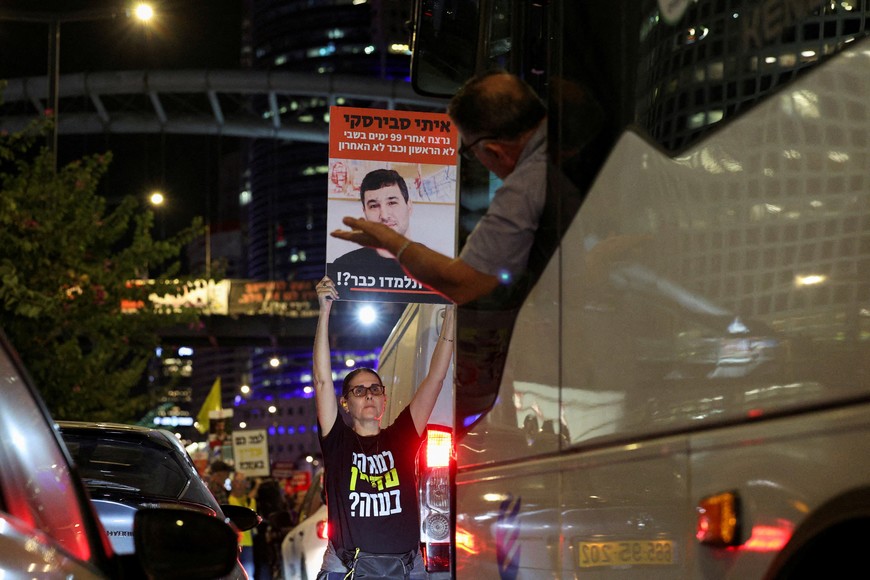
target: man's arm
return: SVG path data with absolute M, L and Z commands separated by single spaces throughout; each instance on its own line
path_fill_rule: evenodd
M 411 241 L 386 225 L 361 219 L 347 217 L 343 219 L 344 224 L 352 228 L 351 231 L 339 230 L 332 232 L 331 236 L 366 246 L 385 249 L 398 257 L 400 264 L 409 275 L 423 284 L 435 290 L 458 304 L 464 304 L 490 293 L 498 286 L 498 278 L 481 272 L 471 267 L 459 258 L 452 259 L 429 248 L 422 244 Z
M 427 374 L 418 387 L 416 392 L 409 405 L 411 414 L 418 434 L 422 434 L 427 424 L 445 380 L 453 352 L 455 329 L 454 319 L 455 313 L 455 307 L 447 306 L 444 311 L 444 318 L 438 339 L 432 355 Z
M 328 325 L 330 312 L 333 301 L 339 298 L 333 283 L 328 277 L 324 277 L 316 286 L 319 303 L 319 316 L 315 336 L 313 352 L 313 380 L 317 415 L 323 437 L 327 435 L 334 425 L 337 415 L 337 405 L 334 384 L 332 377 L 331 358 L 328 331 Z

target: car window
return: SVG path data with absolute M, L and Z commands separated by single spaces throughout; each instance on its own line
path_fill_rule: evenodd
M 83 506 L 87 505 L 74 483 L 68 462 L 51 424 L 42 407 L 33 396 L 4 344 L 0 351 L 0 503 L 5 511 L 31 527 L 42 531 L 53 538 L 69 552 L 80 559 L 89 561 L 93 556 L 87 533 L 92 528 L 87 523 Z
M 63 429 L 63 437 L 87 487 L 92 490 L 101 489 L 134 493 L 153 498 L 182 499 L 212 506 L 214 502 L 210 498 L 204 485 L 200 483 L 194 468 L 184 462 L 184 458 L 170 448 L 138 435 L 129 437 L 110 433 L 104 434 L 98 431 L 79 431 Z

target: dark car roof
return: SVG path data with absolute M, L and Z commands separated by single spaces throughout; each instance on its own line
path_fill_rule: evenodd
M 214 497 L 203 482 L 185 449 L 172 434 L 167 431 L 123 424 L 64 421 L 58 421 L 58 427 L 86 485 L 93 496 L 114 497 L 120 502 L 131 504 L 152 501 L 177 501 L 190 502 L 206 506 L 220 514 L 221 510 Z

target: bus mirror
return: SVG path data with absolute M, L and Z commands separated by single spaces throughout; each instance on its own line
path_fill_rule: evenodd
M 439 97 L 451 97 L 465 81 L 474 74 L 476 60 L 479 17 L 479 0 L 465 0 L 447 3 L 435 0 L 418 0 L 415 4 L 413 50 L 411 69 L 412 85 L 417 94 Z

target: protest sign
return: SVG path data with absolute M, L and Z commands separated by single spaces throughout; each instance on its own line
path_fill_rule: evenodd
M 232 436 L 236 470 L 243 473 L 249 477 L 261 477 L 270 475 L 270 464 L 266 429 L 235 431 Z
M 450 257 L 455 255 L 457 131 L 446 114 L 344 107 L 332 107 L 330 111 L 330 144 L 327 230 L 346 229 L 340 220 L 347 215 L 382 222 L 412 240 Z M 341 299 L 392 302 L 449 303 L 446 299 L 408 276 L 391 254 L 339 240 L 330 236 L 327 240 L 327 273 L 334 282 Z

